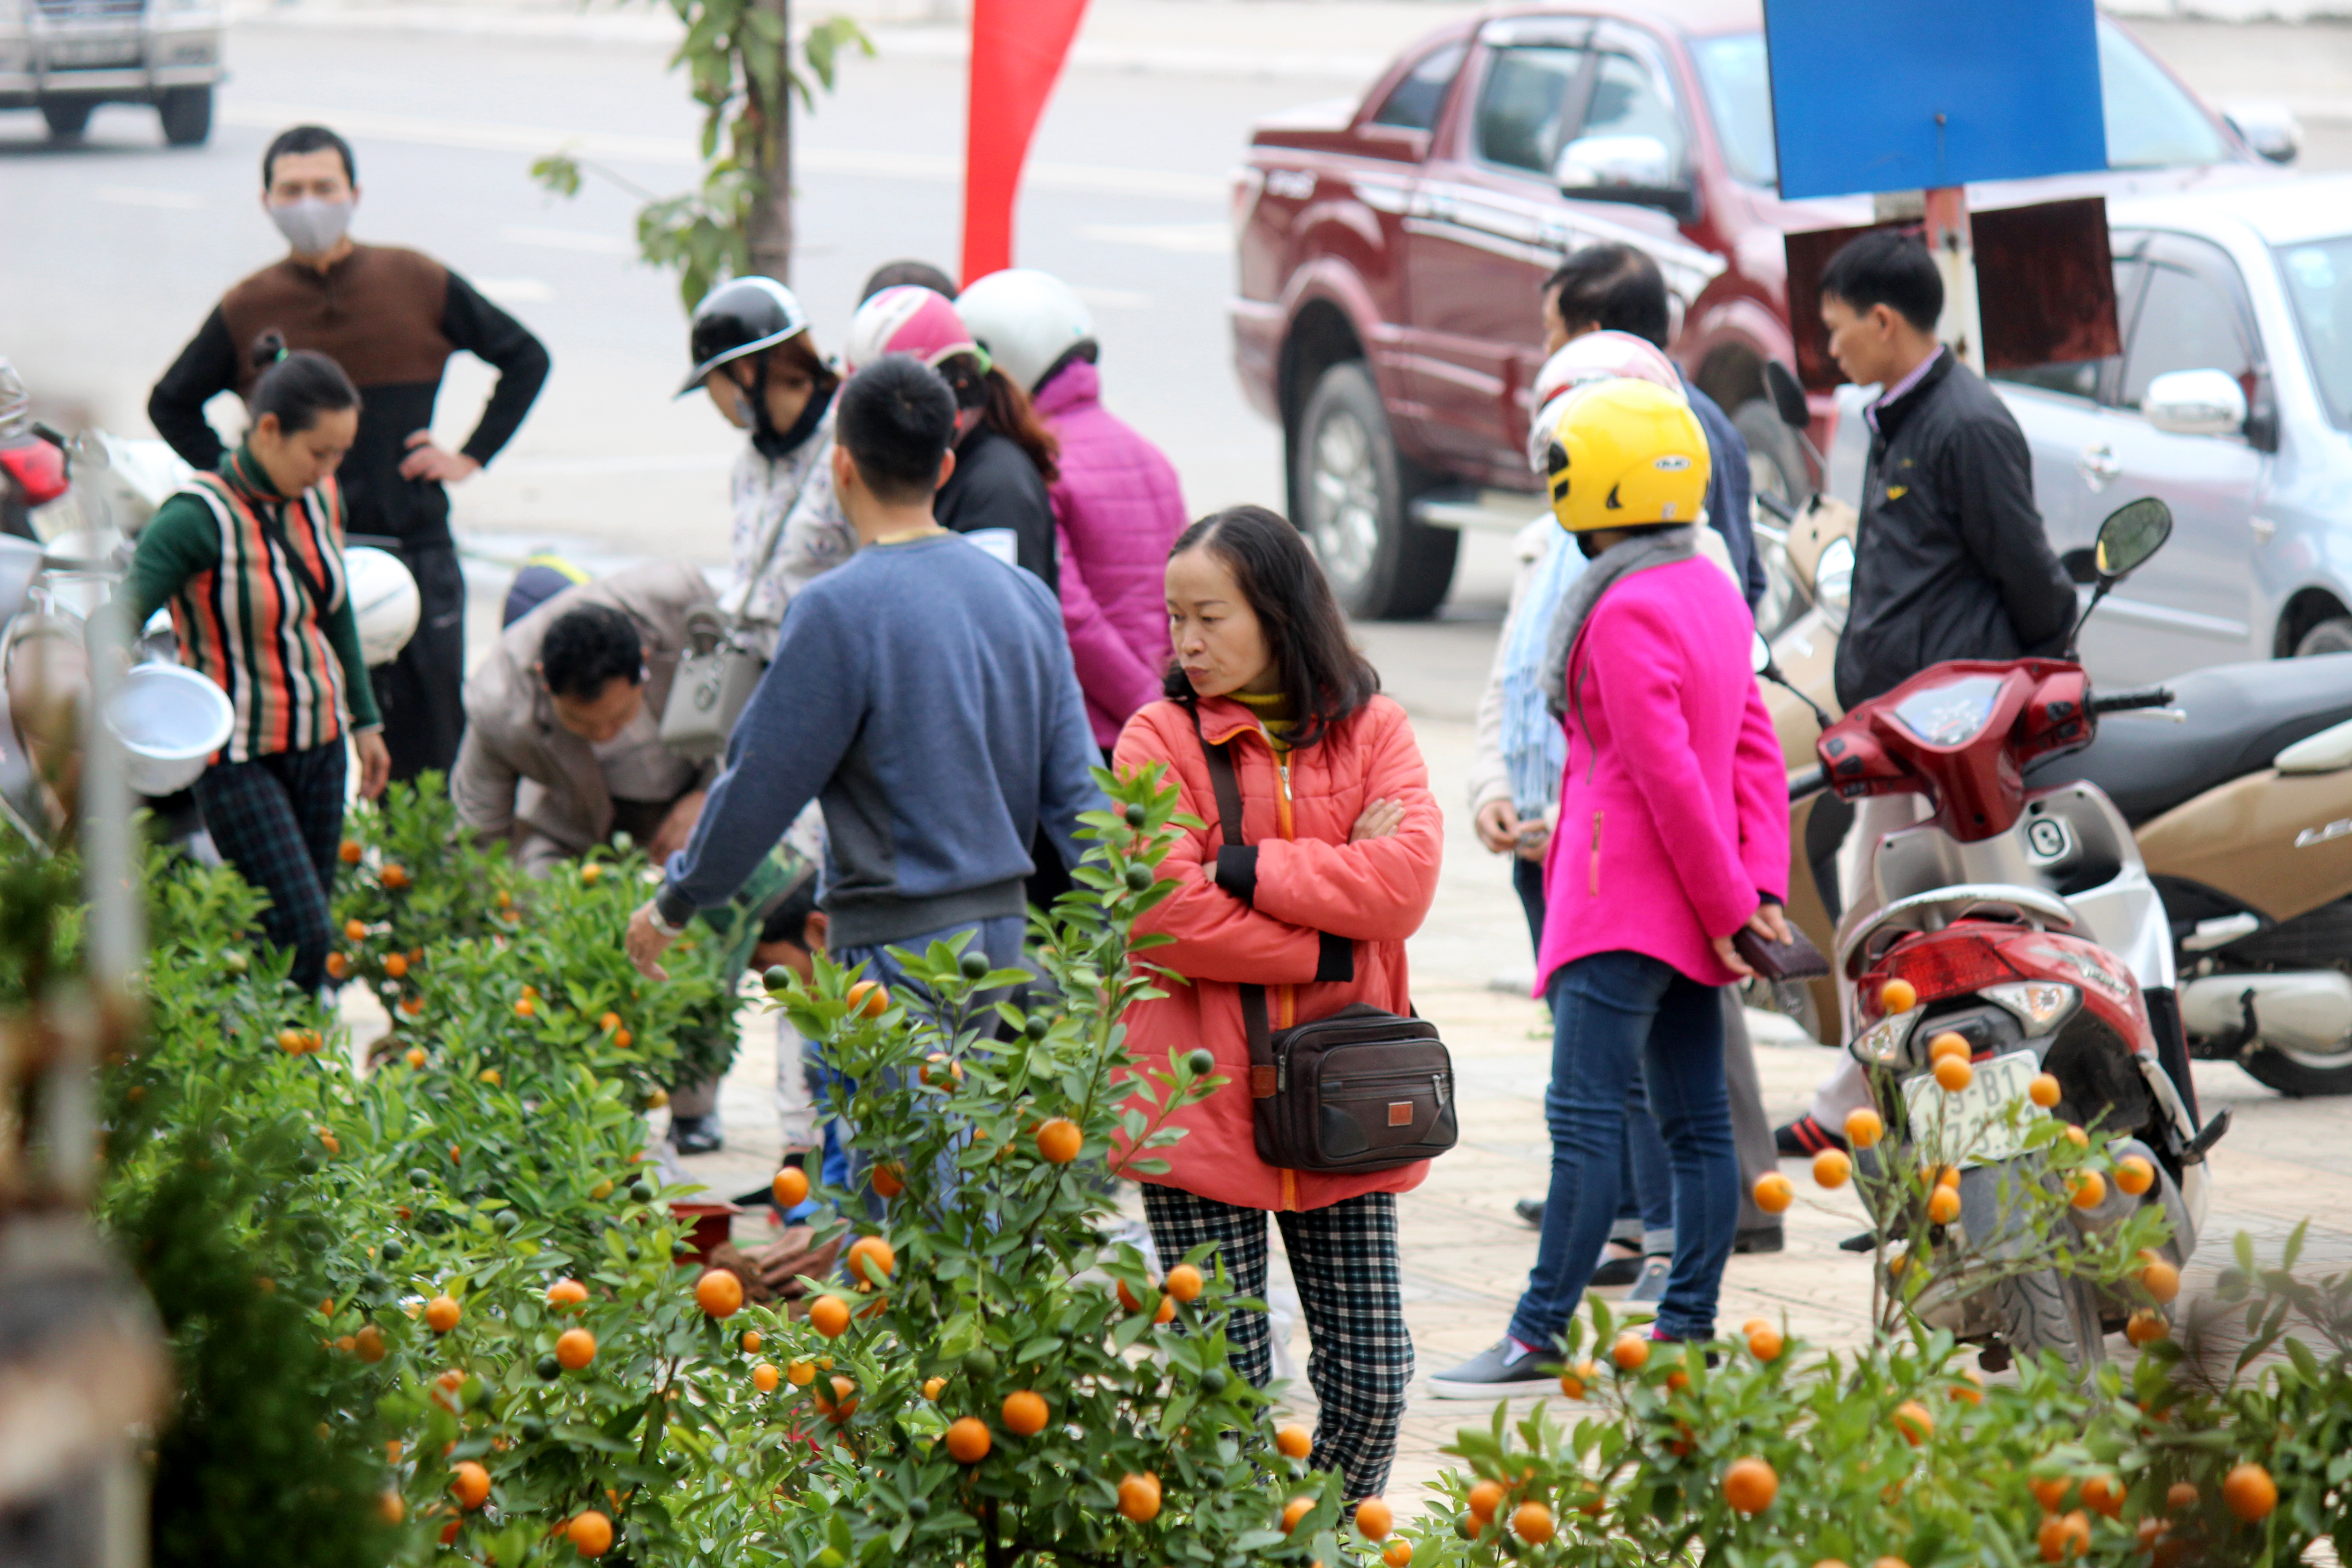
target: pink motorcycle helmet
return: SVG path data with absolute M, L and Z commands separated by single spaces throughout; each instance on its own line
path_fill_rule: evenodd
M 1687 402 L 1686 394 L 1678 372 L 1664 353 L 1643 339 L 1622 331 L 1600 331 L 1580 335 L 1551 355 L 1538 371 L 1532 390 L 1533 416 L 1528 441 L 1528 458 L 1531 468 L 1542 474 L 1551 431 L 1557 428 L 1562 402 L 1585 387 L 1619 378 L 1649 382 Z
M 907 285 L 884 289 L 864 302 L 854 315 L 843 350 L 845 367 L 851 374 L 889 354 L 905 354 L 933 369 L 958 354 L 973 354 L 986 365 L 986 356 L 948 298 L 924 287 Z

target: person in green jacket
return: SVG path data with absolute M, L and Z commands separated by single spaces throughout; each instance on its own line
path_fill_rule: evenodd
M 266 366 L 248 395 L 249 433 L 216 472 L 202 474 L 160 507 L 141 535 L 131 574 L 135 625 L 168 605 L 184 663 L 223 687 L 236 713 L 231 737 L 194 786 L 204 822 L 221 855 L 271 900 L 262 920 L 268 940 L 296 953 L 290 979 L 306 993 L 321 987 L 334 937 L 328 907 L 341 836 L 346 790 L 345 731 L 362 767 L 361 794 L 380 795 L 391 769 L 343 567 L 343 501 L 332 474 L 357 433 L 360 396 L 336 362 L 314 352 L 288 353 L 277 333 L 265 333 L 254 347 L 255 363 Z

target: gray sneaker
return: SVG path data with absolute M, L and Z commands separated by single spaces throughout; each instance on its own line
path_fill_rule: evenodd
M 1650 1256 L 1643 1259 L 1640 1274 L 1623 1300 L 1631 1302 L 1653 1302 L 1663 1299 L 1672 1266 L 1672 1257 Z
M 1522 1352 L 1507 1336 L 1467 1362 L 1429 1379 L 1428 1387 L 1435 1397 L 1449 1399 L 1492 1399 L 1559 1391 L 1557 1373 L 1542 1370 L 1554 1360 L 1542 1352 Z

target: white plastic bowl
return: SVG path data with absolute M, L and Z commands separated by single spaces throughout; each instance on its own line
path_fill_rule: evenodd
M 206 678 L 177 666 L 146 663 L 127 672 L 107 710 L 108 726 L 125 747 L 127 776 L 135 792 L 151 796 L 168 795 L 194 783 L 213 755 L 229 741 L 235 713 L 226 692 Z

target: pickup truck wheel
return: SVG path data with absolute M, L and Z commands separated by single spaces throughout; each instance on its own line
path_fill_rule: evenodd
M 1412 521 L 1407 509 L 1417 475 L 1396 449 L 1376 384 L 1362 362 L 1344 362 L 1326 370 L 1308 399 L 1291 456 L 1299 524 L 1345 610 L 1360 618 L 1426 618 L 1443 602 L 1450 587 L 1460 535 Z
M 208 141 L 213 121 L 214 92 L 211 87 L 167 89 L 159 104 L 159 114 L 167 144 L 174 146 L 201 145 Z
M 1741 405 L 1733 414 L 1733 423 L 1748 447 L 1751 486 L 1755 492 L 1770 495 L 1792 510 L 1810 497 L 1814 489 L 1801 442 L 1792 429 L 1781 421 L 1774 405 L 1766 399 L 1757 398 Z
M 53 99 L 41 101 L 40 110 L 52 139 L 62 140 L 79 138 L 85 132 L 96 105 L 93 100 L 76 99 Z

